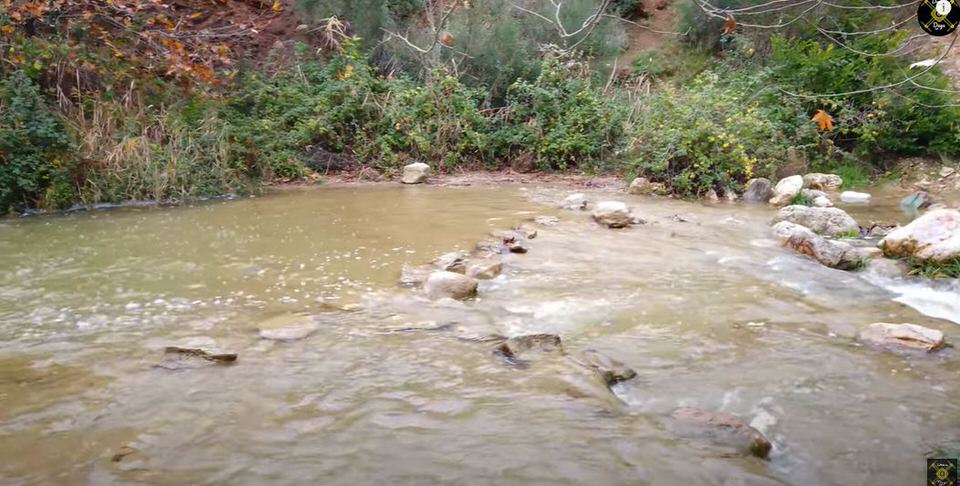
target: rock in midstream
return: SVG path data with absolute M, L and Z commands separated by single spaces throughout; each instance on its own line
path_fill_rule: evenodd
M 634 223 L 635 218 L 625 203 L 617 201 L 604 201 L 598 202 L 592 214 L 592 218 L 599 223 L 610 228 L 624 228 Z
M 526 354 L 532 351 L 548 353 L 558 351 L 562 353 L 563 349 L 561 338 L 553 334 L 532 334 L 511 337 L 494 347 L 494 353 L 512 361 L 521 359 Z
M 670 416 L 669 427 L 678 436 L 690 438 L 705 439 L 722 446 L 731 447 L 745 453 L 764 459 L 768 458 L 772 445 L 763 433 L 748 424 L 738 417 L 728 414 L 689 407 L 682 407 L 673 411 Z
M 217 353 L 198 348 L 190 348 L 174 346 L 169 346 L 164 349 L 164 355 L 160 362 L 156 363 L 154 367 L 170 370 L 193 369 L 207 366 L 228 365 L 235 363 L 238 357 L 237 353 Z
M 806 227 L 818 234 L 831 236 L 846 235 L 858 235 L 860 227 L 852 217 L 841 209 L 825 207 L 811 207 L 800 205 L 791 205 L 780 209 L 772 223 L 786 221 Z
M 501 261 L 496 257 L 495 257 L 473 262 L 467 267 L 466 275 L 473 278 L 480 279 L 493 279 L 501 273 L 503 265 Z
M 459 273 L 465 273 L 467 268 L 466 255 L 460 252 L 450 252 L 440 256 L 433 261 L 434 265 L 441 270 Z
M 571 359 L 575 362 L 596 372 L 608 387 L 612 386 L 618 383 L 632 379 L 638 375 L 635 371 L 623 363 L 592 349 L 587 349 L 574 353 Z
M 311 335 L 319 329 L 318 323 L 314 321 L 312 317 L 308 315 L 289 313 L 285 313 L 268 319 L 259 323 L 257 327 L 259 336 L 264 339 L 280 341 L 293 341 L 303 339 Z
M 841 241 L 828 240 L 816 234 L 807 227 L 786 221 L 782 221 L 773 226 L 773 232 L 782 246 L 787 246 L 802 254 L 812 257 L 823 265 L 833 268 L 844 270 L 852 270 L 861 266 L 863 253 L 849 244 Z
M 475 296 L 477 292 L 478 281 L 462 274 L 446 271 L 438 271 L 430 274 L 427 278 L 423 285 L 423 290 L 427 297 L 431 299 L 450 298 L 460 300 Z
M 944 337 L 941 331 L 913 324 L 872 323 L 861 330 L 858 335 L 859 340 L 868 344 L 892 351 L 920 351 L 929 352 L 937 350 L 944 346 Z
M 572 210 L 586 210 L 589 204 L 587 197 L 581 193 L 575 193 L 569 195 L 561 202 L 559 206 L 561 209 Z

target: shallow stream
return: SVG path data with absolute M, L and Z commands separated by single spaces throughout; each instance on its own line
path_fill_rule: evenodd
M 590 197 L 624 200 L 649 223 L 624 230 L 601 229 L 583 213 L 554 209 L 570 188 L 537 186 L 449 187 L 379 185 L 285 190 L 263 197 L 168 208 L 134 208 L 0 221 L 0 484 L 152 483 L 157 484 L 712 484 L 920 484 L 925 476 L 925 457 L 936 449 L 957 447 L 960 436 L 960 360 L 953 349 L 929 356 L 899 356 L 860 346 L 853 338 L 859 328 L 873 322 L 908 322 L 943 330 L 948 341 L 960 342 L 960 285 L 955 281 L 929 282 L 831 270 L 776 246 L 769 236 L 770 208 L 725 203 L 713 205 L 591 191 Z M 402 264 L 420 264 L 456 248 L 468 250 L 489 232 L 542 214 L 558 216 L 560 224 L 541 227 L 524 255 L 506 255 L 504 275 L 482 283 L 476 302 L 431 302 L 396 284 Z M 638 377 L 609 391 L 591 374 L 565 360 L 545 355 L 524 368 L 508 365 L 474 337 L 558 333 L 568 350 L 595 348 L 637 370 Z M 680 405 L 738 414 L 775 443 L 770 461 L 728 454 L 704 442 L 677 437 L 663 425 L 662 416 Z M 176 371 L 153 368 L 168 345 L 198 346 L 239 353 L 237 364 Z M 257 325 L 278 316 L 305 313 L 321 326 L 304 340 L 277 342 L 258 338 Z M 895 203 L 904 194 L 879 191 L 869 206 L 843 206 L 860 221 L 910 221 Z M 405 331 L 444 326 L 440 331 Z

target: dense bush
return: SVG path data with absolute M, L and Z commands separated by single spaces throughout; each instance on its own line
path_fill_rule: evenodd
M 63 126 L 57 117 L 46 105 L 35 83 L 22 72 L 17 72 L 4 79 L 0 85 L 0 213 L 27 206 L 46 205 L 59 206 L 71 200 L 73 191 L 70 182 L 70 169 L 67 158 L 68 140 Z
M 712 189 L 721 192 L 736 188 L 751 177 L 769 176 L 786 155 L 788 148 L 800 145 L 800 150 L 817 143 L 817 136 L 804 111 L 793 100 L 772 94 L 766 84 L 769 77 L 761 73 L 741 73 L 717 67 L 695 78 L 689 86 L 679 87 L 668 86 L 652 96 L 640 117 L 632 134 L 628 162 L 633 171 L 667 183 L 672 192 L 690 196 L 701 195 Z
M 824 44 L 812 39 L 792 40 L 777 36 L 772 39 L 772 53 L 770 61 L 777 85 L 785 90 L 808 96 L 800 99 L 808 113 L 822 108 L 833 115 L 835 129 L 828 138 L 839 147 L 853 151 L 859 158 L 870 159 L 880 153 L 923 154 L 956 154 L 960 148 L 960 110 L 949 92 L 949 81 L 936 67 L 914 81 L 943 91 L 920 89 L 909 84 L 887 89 L 865 91 L 866 88 L 896 84 L 909 75 L 919 74 L 916 69 L 910 71 L 908 58 L 884 56 L 868 57 L 832 44 Z M 908 33 L 901 32 L 895 35 L 879 36 L 864 36 L 849 43 L 853 49 L 869 52 L 885 52 L 896 48 Z M 842 96 L 827 96 L 837 93 L 852 93 Z
M 539 169 L 564 169 L 598 162 L 618 149 L 624 141 L 624 106 L 618 104 L 614 98 L 603 95 L 598 87 L 592 86 L 590 80 L 570 73 L 570 69 L 576 69 L 577 63 L 562 63 L 557 57 L 549 56 L 542 63 L 541 73 L 534 82 L 518 81 L 508 90 L 506 112 L 494 136 L 498 152 L 503 156 L 528 156 Z
M 227 99 L 224 116 L 231 126 L 240 152 L 253 159 L 266 158 L 276 166 L 285 168 L 285 176 L 295 176 L 307 161 L 306 147 L 343 156 L 352 161 L 386 168 L 395 167 L 410 159 L 420 159 L 437 164 L 458 164 L 480 159 L 485 145 L 487 119 L 481 115 L 479 108 L 481 93 L 465 87 L 456 78 L 437 72 L 430 83 L 422 85 L 405 78 L 384 78 L 363 60 L 356 47 L 347 43 L 345 53 L 334 57 L 325 65 L 315 58 L 303 57 L 297 66 L 268 77 L 254 74 L 243 80 L 240 91 Z

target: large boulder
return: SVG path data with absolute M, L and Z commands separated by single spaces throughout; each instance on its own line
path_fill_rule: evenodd
M 598 202 L 592 214 L 593 219 L 599 223 L 607 226 L 611 228 L 623 228 L 628 226 L 634 222 L 634 217 L 625 203 L 617 201 L 602 201 Z
M 752 203 L 767 203 L 773 195 L 772 183 L 767 178 L 756 178 L 750 180 L 742 197 L 744 201 Z
M 924 261 L 943 262 L 960 258 L 960 211 L 952 209 L 939 209 L 930 211 L 903 227 L 894 230 L 881 240 L 879 245 L 886 255 L 893 257 L 909 257 Z
M 807 227 L 786 221 L 782 221 L 773 226 L 773 231 L 782 246 L 787 246 L 802 254 L 812 257 L 823 265 L 833 268 L 844 270 L 853 270 L 863 266 L 862 253 L 849 244 L 841 241 L 829 240 L 818 235 Z
M 834 174 L 810 173 L 803 176 L 803 184 L 806 188 L 818 190 L 834 190 L 839 189 L 843 182 L 842 178 L 838 175 Z
M 702 438 L 723 446 L 731 447 L 754 456 L 765 459 L 769 457 L 772 445 L 768 439 L 761 432 L 734 415 L 688 407 L 684 407 L 674 410 L 671 414 L 670 429 L 679 436 L 693 438 Z
M 457 273 L 446 271 L 438 271 L 430 274 L 427 278 L 423 285 L 424 292 L 428 298 L 433 299 L 447 298 L 458 299 L 464 299 L 475 296 L 477 292 L 478 281 L 476 279 Z
M 781 206 L 789 204 L 801 191 L 803 187 L 803 177 L 799 175 L 787 177 L 780 180 L 773 189 L 773 195 L 769 202 L 774 205 Z
M 421 162 L 417 162 L 404 166 L 401 182 L 405 184 L 417 184 L 425 182 L 430 174 L 430 165 Z
M 772 222 L 776 223 L 786 221 L 804 226 L 811 229 L 816 233 L 830 236 L 859 234 L 859 227 L 856 221 L 848 214 L 841 209 L 835 208 L 810 207 L 801 205 L 792 205 L 781 208 Z
M 894 351 L 923 351 L 928 352 L 937 350 L 944 345 L 944 337 L 941 331 L 913 324 L 873 323 L 861 330 L 857 337 L 862 341 L 871 345 Z

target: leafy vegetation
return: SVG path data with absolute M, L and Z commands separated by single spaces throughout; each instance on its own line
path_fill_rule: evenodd
M 910 260 L 907 261 L 911 268 L 910 275 L 920 276 L 926 278 L 938 279 L 943 278 L 960 278 L 960 259 L 954 259 L 943 262 L 922 261 Z
M 445 170 L 457 167 L 511 167 L 541 170 L 614 170 L 662 182 L 671 193 L 692 196 L 740 190 L 750 177 L 773 177 L 785 164 L 838 173 L 851 188 L 889 170 L 889 160 L 901 154 L 955 156 L 960 150 L 960 111 L 939 67 L 910 71 L 914 56 L 863 55 L 898 49 L 907 39 L 902 28 L 830 41 L 806 23 L 750 31 L 687 0 L 678 0 L 680 40 L 640 53 L 627 70 L 612 71 L 612 61 L 625 44 L 624 30 L 614 18 L 595 14 L 605 1 L 577 0 L 563 3 L 494 1 L 447 4 L 417 0 L 296 0 L 290 13 L 283 1 L 250 2 L 250 30 L 216 16 L 217 2 L 202 0 L 190 8 L 157 0 L 77 1 L 1 0 L 6 10 L 0 14 L 0 163 L 0 211 L 135 199 L 169 200 L 255 190 L 261 181 L 294 180 L 316 173 L 367 165 L 390 172 L 415 159 Z M 848 9 L 831 13 L 835 29 L 862 30 L 890 25 L 887 10 Z M 620 0 L 609 3 L 609 11 L 639 20 L 643 3 Z M 272 20 L 284 21 L 289 30 L 262 40 L 250 32 L 268 31 Z M 714 0 L 719 9 L 754 5 L 748 0 Z M 756 15 L 750 22 L 777 21 L 773 12 Z M 914 83 L 900 83 L 907 72 L 915 72 Z M 269 55 L 256 43 L 272 42 Z M 219 32 L 213 41 L 199 33 Z

